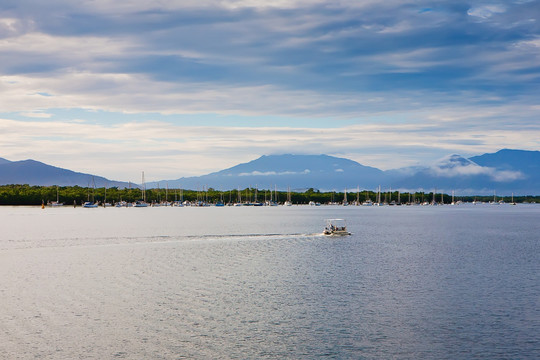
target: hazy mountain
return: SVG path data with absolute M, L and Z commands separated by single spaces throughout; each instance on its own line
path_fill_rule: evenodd
M 494 153 L 471 157 L 470 159 L 482 166 L 493 168 L 502 175 L 506 174 L 511 176 L 516 173 L 519 177 L 501 184 L 499 188 L 507 192 L 514 192 L 522 194 L 540 194 L 540 151 L 531 151 L 504 149 Z
M 495 168 L 501 170 L 521 171 L 525 174 L 532 176 L 535 175 L 540 175 L 540 151 L 530 151 L 520 150 L 502 149 L 495 153 L 471 157 L 470 160 L 480 165 Z
M 511 150 L 505 149 L 494 153 L 477 156 L 467 159 L 459 155 L 451 155 L 441 159 L 430 166 L 404 168 L 385 171 L 362 165 L 352 160 L 324 155 L 276 155 L 266 156 L 213 173 L 197 177 L 189 177 L 146 184 L 147 188 L 160 187 L 195 189 L 201 189 L 208 187 L 225 190 L 257 186 L 262 189 L 275 188 L 285 190 L 289 187 L 294 190 L 303 190 L 311 187 L 317 189 L 342 191 L 346 188 L 353 191 L 357 188 L 375 190 L 380 184 L 385 192 L 391 188 L 397 190 L 417 190 L 445 192 L 449 193 L 456 190 L 456 194 L 493 194 L 508 195 L 513 192 L 522 195 L 540 195 L 540 151 Z M 67 185 L 92 186 L 92 177 L 97 187 L 109 186 L 128 187 L 129 183 L 108 180 L 102 177 L 80 173 L 52 166 L 33 160 L 17 161 L 13 162 L 0 158 L 0 184 Z
M 159 182 L 163 188 L 166 182 L 169 187 L 180 187 L 192 189 L 202 189 L 209 186 L 218 189 L 227 189 L 244 188 L 248 186 L 263 188 L 277 188 L 284 191 L 289 186 L 293 189 L 306 189 L 310 187 L 322 190 L 336 190 L 341 191 L 346 188 L 353 190 L 358 186 L 362 189 L 374 189 L 380 184 L 384 190 L 392 189 L 407 190 L 440 191 L 448 193 L 455 191 L 460 194 L 509 194 L 513 191 L 517 194 L 540 194 L 539 151 L 502 150 L 494 154 L 486 154 L 468 159 L 456 154 L 445 157 L 430 166 L 418 166 L 384 171 L 363 165 L 351 160 L 324 155 L 283 155 L 263 156 L 255 160 L 207 175 Z M 147 187 L 156 187 L 159 183 L 149 183 Z
M 0 158 L 0 165 L 3 164 L 10 163 L 10 161 L 6 159 L 2 158 Z
M 72 186 L 76 185 L 84 187 L 93 186 L 94 182 L 96 187 L 101 187 L 106 186 L 111 187 L 115 186 L 121 188 L 128 187 L 129 184 L 125 182 L 112 181 L 102 177 L 89 174 L 79 173 L 45 164 L 34 160 L 27 160 L 11 162 L 1 158 L 0 163 L 0 184 L 23 184 L 49 186 L 55 185 L 64 186 Z
M 189 177 L 166 181 L 159 181 L 162 188 L 167 182 L 169 187 L 180 187 L 194 189 L 201 189 L 205 186 L 212 187 L 216 189 L 234 189 L 238 187 L 243 188 L 250 186 L 269 189 L 276 187 L 281 190 L 289 188 L 293 189 L 306 189 L 311 187 L 324 190 L 330 190 L 334 189 L 341 191 L 346 187 L 350 189 L 360 186 L 374 188 L 384 176 L 384 172 L 378 169 L 362 165 L 352 160 L 324 155 L 278 155 L 262 156 L 258 159 L 217 172 L 198 177 Z M 158 183 L 148 183 L 147 187 L 155 187 Z
M 440 160 L 431 166 L 419 169 L 414 173 L 397 180 L 395 186 L 402 189 L 421 189 L 428 191 L 436 190 L 448 193 L 455 191 L 461 194 L 490 194 L 494 192 L 501 194 L 507 194 L 513 192 L 524 194 L 536 194 L 540 192 L 540 182 L 538 164 L 540 164 L 539 152 L 515 150 L 502 150 L 494 154 L 487 154 L 466 159 L 458 155 L 451 155 Z M 516 166 L 511 165 L 515 162 Z

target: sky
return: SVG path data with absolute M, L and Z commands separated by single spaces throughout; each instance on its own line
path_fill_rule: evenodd
M 540 151 L 540 1 L 519 0 L 496 1 L 264 0 L 173 0 L 163 1 L 121 0 L 2 0 L 0 8 L 0 157 L 12 160 L 34 159 L 56 166 L 124 181 L 138 181 L 143 170 L 147 181 L 202 175 L 271 154 L 324 154 L 348 158 L 383 170 L 416 165 L 427 165 L 450 154 L 473 156 L 508 148 Z

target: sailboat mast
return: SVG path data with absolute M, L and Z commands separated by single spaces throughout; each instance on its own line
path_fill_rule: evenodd
M 146 202 L 146 189 L 145 182 L 144 171 L 142 171 L 142 189 L 143 201 Z
M 92 202 L 96 201 L 95 200 L 95 181 L 94 177 L 92 177 L 93 185 L 92 198 Z

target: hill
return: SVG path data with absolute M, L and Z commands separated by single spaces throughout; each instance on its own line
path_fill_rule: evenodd
M 445 157 L 429 166 L 421 166 L 382 171 L 348 159 L 324 155 L 269 155 L 219 171 L 198 177 L 187 177 L 171 180 L 163 180 L 146 184 L 147 188 L 163 187 L 199 190 L 209 187 L 219 190 L 224 190 L 250 187 L 301 190 L 311 188 L 327 191 L 342 191 L 346 188 L 352 190 L 357 188 L 375 190 L 380 184 L 385 192 L 389 189 L 408 191 L 434 191 L 470 195 L 486 195 L 496 193 L 502 195 L 535 195 L 540 194 L 540 151 L 532 151 L 504 149 L 496 152 L 472 157 L 468 159 L 456 154 Z M 68 186 L 78 185 L 84 187 L 91 185 L 124 188 L 134 184 L 118 181 L 112 181 L 100 176 L 75 172 L 45 164 L 34 160 L 12 161 L 0 158 L 0 184 L 23 184 L 49 186 L 53 185 Z
M 106 186 L 111 187 L 115 186 L 121 188 L 128 187 L 129 183 L 118 181 L 112 181 L 102 177 L 89 174 L 81 173 L 48 165 L 38 161 L 33 160 L 13 161 L 13 162 L 1 159 L 5 161 L 0 161 L 0 184 L 22 184 L 48 186 L 56 185 L 63 186 L 73 186 L 77 185 L 82 187 L 91 186 L 102 187 Z
M 290 187 L 294 189 L 302 189 L 313 188 L 333 190 L 332 189 L 342 190 L 347 187 L 352 188 L 359 186 L 375 187 L 384 176 L 384 172 L 378 169 L 362 165 L 352 160 L 325 155 L 298 155 L 286 154 L 284 155 L 276 155 L 262 156 L 255 160 L 213 173 L 197 177 L 189 177 L 165 181 L 160 181 L 161 187 L 167 182 L 169 187 L 182 187 L 192 189 L 200 189 L 204 186 L 212 187 L 218 189 L 244 188 L 248 186 L 270 188 L 276 187 L 282 191 Z M 156 187 L 158 182 L 146 184 L 150 187 Z

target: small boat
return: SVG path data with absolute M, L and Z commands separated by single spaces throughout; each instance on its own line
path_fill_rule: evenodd
M 86 201 L 88 202 L 84 202 L 82 206 L 84 208 L 97 208 L 98 206 L 98 204 L 90 201 Z
M 49 206 L 53 207 L 64 206 L 64 203 L 59 202 L 59 190 L 57 185 L 57 197 L 56 201 L 50 202 L 49 201 Z
M 288 187 L 287 195 L 287 199 L 284 203 L 283 205 L 286 206 L 292 206 L 291 195 L 290 187 Z
M 148 207 L 148 203 L 144 202 L 146 201 L 142 201 L 138 200 L 140 201 L 136 201 L 133 206 L 138 208 L 147 207 Z
M 362 201 L 362 206 L 372 206 L 374 205 L 371 199 L 368 198 L 368 199 L 363 202 Z
M 82 207 L 85 208 L 96 208 L 98 207 L 98 203 L 94 202 L 95 184 L 94 178 L 92 176 L 92 182 L 93 184 L 92 189 L 93 187 L 92 196 L 92 201 L 90 201 L 90 193 L 88 188 L 88 197 L 87 201 L 82 204 Z
M 343 219 L 327 219 L 326 222 L 326 226 L 323 231 L 323 235 L 330 236 L 348 236 L 352 234 L 347 230 L 346 223 L 347 222 Z

